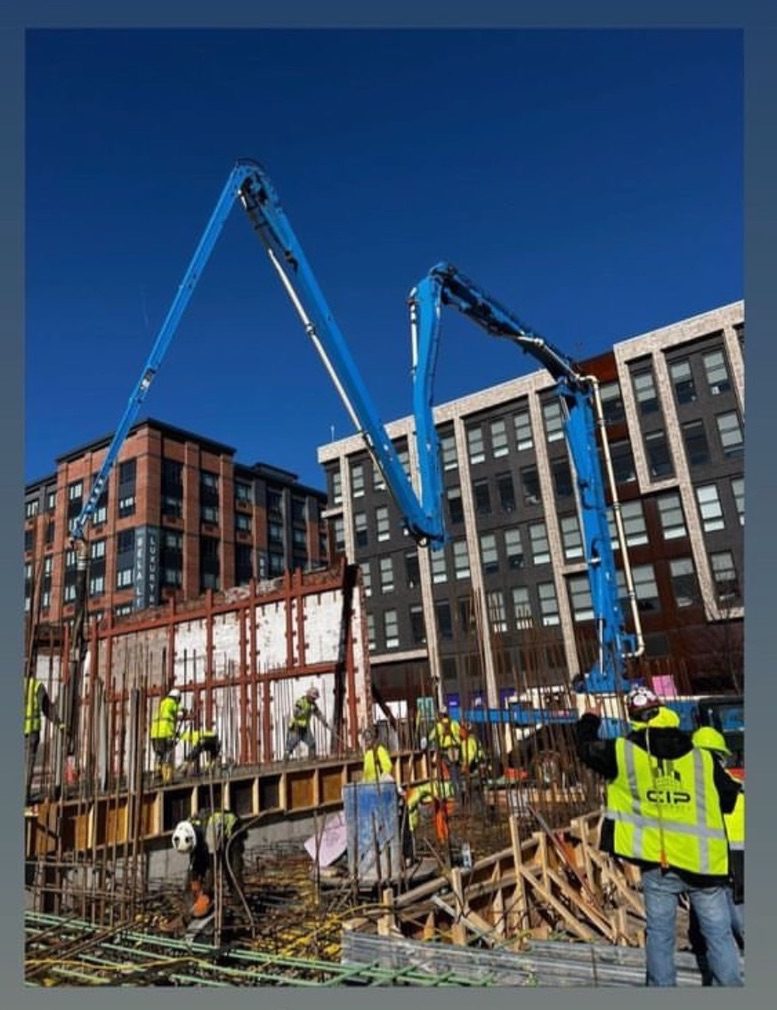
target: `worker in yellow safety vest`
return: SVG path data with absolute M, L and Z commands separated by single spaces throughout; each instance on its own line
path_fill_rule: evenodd
M 311 728 L 311 722 L 314 717 L 320 721 L 325 728 L 330 729 L 329 724 L 318 707 L 319 689 L 312 685 L 295 703 L 286 738 L 285 746 L 284 761 L 288 760 L 301 741 L 307 746 L 309 758 L 316 758 L 316 741 Z
M 745 792 L 743 787 L 738 794 L 734 810 L 723 816 L 729 849 L 730 885 L 727 894 L 730 906 L 732 929 L 740 946 L 744 949 L 744 861 L 745 839 Z M 708 750 L 724 768 L 732 754 L 722 733 L 710 726 L 704 726 L 696 730 L 692 736 L 693 746 Z
M 159 764 L 163 783 L 168 784 L 173 779 L 173 757 L 179 733 L 181 723 L 185 717 L 185 712 L 182 708 L 182 695 L 180 689 L 173 687 L 161 701 L 156 714 L 152 720 L 150 732 L 151 745 Z
M 428 737 L 427 743 L 439 756 L 446 773 L 452 784 L 453 794 L 457 795 L 460 789 L 461 744 L 462 736 L 459 721 L 451 718 L 446 708 L 440 707 L 438 714 L 438 718 Z
M 376 731 L 371 727 L 367 727 L 363 733 L 365 748 L 363 760 L 363 769 L 362 782 L 393 781 L 393 764 L 388 749 L 378 741 Z
M 216 731 L 212 729 L 199 729 L 189 728 L 180 734 L 180 740 L 191 748 L 186 756 L 183 768 L 188 769 L 196 775 L 199 771 L 199 760 L 202 755 L 206 755 L 207 761 L 206 767 L 210 768 L 215 764 L 221 752 L 221 741 Z
M 626 701 L 631 730 L 627 737 L 600 740 L 601 710 L 599 704 L 585 712 L 577 723 L 578 751 L 582 761 L 606 779 L 606 808 L 600 839 L 602 848 L 640 867 L 646 919 L 646 982 L 654 987 L 676 985 L 674 958 L 677 907 L 680 894 L 687 894 L 706 942 L 709 967 L 718 985 L 742 986 L 741 968 L 730 924 L 730 915 L 726 892 L 729 864 L 724 815 L 733 811 L 739 787 L 706 751 L 694 747 L 690 735 L 679 729 L 680 718 L 648 688 L 639 686 L 630 691 Z
M 25 760 L 26 770 L 25 801 L 28 805 L 31 801 L 31 787 L 37 753 L 40 742 L 42 723 L 42 717 L 46 718 L 57 728 L 60 733 L 64 733 L 64 725 L 48 695 L 45 685 L 33 676 L 28 676 L 25 682 L 24 736 L 25 746 Z

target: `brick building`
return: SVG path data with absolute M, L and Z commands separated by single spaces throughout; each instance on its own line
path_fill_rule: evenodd
M 172 598 L 191 599 L 209 589 L 218 590 L 280 575 L 288 568 L 312 569 L 326 562 L 325 539 L 321 516 L 326 500 L 324 493 L 297 483 L 296 474 L 261 463 L 250 466 L 235 462 L 233 448 L 149 418 L 132 426 L 86 533 L 90 545 L 88 609 L 90 616 L 103 615 L 111 607 L 116 617 Z M 76 580 L 75 555 L 68 543 L 70 521 L 78 515 L 112 439 L 110 435 L 59 456 L 56 472 L 25 487 L 25 609 L 40 621 L 57 622 L 72 617 Z
M 419 549 L 404 532 L 399 512 L 358 435 L 320 447 L 318 456 L 328 475 L 330 544 L 361 565 L 367 603 L 373 679 L 386 700 L 412 698 L 439 677 L 446 696 L 497 704 L 513 692 L 541 650 L 541 683 L 561 682 L 592 665 L 595 638 L 575 487 L 551 375 L 542 370 L 436 407 L 445 485 L 445 522 L 452 539 L 440 553 Z M 649 667 L 676 674 L 684 691 L 740 688 L 742 675 L 743 455 L 743 302 L 737 302 L 615 345 L 612 351 L 582 364 L 582 371 L 598 375 Z M 387 426 L 408 474 L 417 474 L 412 418 L 404 418 Z

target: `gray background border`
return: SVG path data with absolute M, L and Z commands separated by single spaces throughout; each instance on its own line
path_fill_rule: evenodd
M 9 827 L 0 834 L 0 865 L 8 867 L 15 886 L 7 886 L 0 908 L 0 974 L 3 995 L 14 1006 L 41 1006 L 55 1000 L 57 1006 L 131 1004 L 150 998 L 191 1006 L 213 997 L 205 991 L 111 989 L 110 994 L 84 989 L 29 990 L 22 987 L 21 860 L 22 755 L 19 730 L 21 703 L 17 677 L 22 653 L 21 517 L 23 500 L 23 445 L 24 33 L 29 29 L 184 27 L 326 27 L 663 28 L 739 27 L 745 31 L 746 89 L 746 209 L 747 511 L 746 636 L 749 799 L 747 985 L 736 1001 L 743 1006 L 768 1006 L 771 976 L 775 872 L 771 862 L 777 830 L 777 805 L 766 792 L 773 779 L 770 765 L 773 700 L 764 676 L 776 653 L 768 638 L 773 605 L 766 574 L 775 568 L 776 540 L 767 523 L 774 506 L 774 483 L 768 463 L 773 457 L 777 397 L 770 387 L 777 351 L 770 327 L 777 316 L 777 286 L 770 253 L 775 246 L 775 178 L 774 110 L 777 19 L 762 3 L 720 0 L 634 0 L 625 4 L 616 0 L 532 0 L 519 3 L 494 0 L 415 1 L 277 0 L 273 2 L 126 0 L 32 3 L 5 5 L 0 16 L 0 85 L 4 155 L 0 160 L 0 246 L 5 254 L 0 279 L 0 320 L 4 352 L 0 380 L 0 409 L 4 446 L 0 508 L 8 536 L 0 541 L 2 669 L 6 672 L 6 704 L 0 705 L 0 755 L 2 759 L 2 805 Z M 230 1005 L 285 1007 L 313 1005 L 324 1010 L 363 1004 L 365 990 L 231 990 L 227 996 Z M 623 1003 L 622 991 L 490 990 L 489 1006 L 554 1005 L 572 1000 L 583 1009 Z M 466 1007 L 476 994 L 463 989 L 430 992 L 370 991 L 369 1003 L 393 1008 L 401 1001 L 425 1006 Z M 662 1005 L 730 1006 L 730 994 L 711 989 L 660 994 Z M 654 1005 L 655 991 L 632 991 L 627 998 L 641 1005 Z

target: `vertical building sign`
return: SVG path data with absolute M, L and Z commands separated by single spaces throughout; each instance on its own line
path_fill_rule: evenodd
M 159 530 L 155 527 L 142 527 L 135 530 L 134 594 L 134 609 L 139 610 L 154 605 L 159 602 L 158 590 L 159 584 Z

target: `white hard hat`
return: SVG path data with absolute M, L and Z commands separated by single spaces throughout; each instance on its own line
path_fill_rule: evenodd
M 175 699 L 180 699 L 182 695 L 180 689 L 176 687 L 174 687 L 168 692 L 168 696 Z
M 308 697 L 313 698 L 319 698 L 319 689 L 315 686 L 311 686 L 306 693 Z
M 189 820 L 185 820 L 178 823 L 173 831 L 172 840 L 172 847 L 179 853 L 184 854 L 188 854 L 192 852 L 196 845 L 197 838 L 195 828 Z

